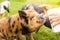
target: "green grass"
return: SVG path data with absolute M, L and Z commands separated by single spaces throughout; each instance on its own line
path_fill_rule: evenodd
M 10 14 L 10 16 L 18 13 L 18 9 L 19 11 L 25 4 L 29 3 L 33 3 L 44 4 L 50 4 L 53 8 L 58 7 L 60 7 L 60 0 L 35 0 L 37 1 L 33 0 L 10 0 L 10 4 L 11 3 L 9 8 L 10 10 L 9 16 Z M 60 40 L 60 33 L 56 33 L 52 32 L 52 30 L 48 28 L 43 25 L 40 29 L 38 33 L 33 35 L 35 40 Z M 8 13 L 6 11 L 3 17 L 7 17 L 8 15 Z M 5 0 L 0 0 L 0 2 L 4 1 Z M 2 18 L 1 16 L 0 18 Z

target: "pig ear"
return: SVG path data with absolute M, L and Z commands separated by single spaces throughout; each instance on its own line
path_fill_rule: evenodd
M 2 7 L 9 13 L 10 12 L 8 7 L 4 6 Z
M 52 6 L 45 4 L 41 4 L 40 7 L 41 7 L 46 11 L 52 8 L 50 7 Z
M 18 12 L 20 16 L 25 16 L 26 14 L 24 11 L 20 10 Z

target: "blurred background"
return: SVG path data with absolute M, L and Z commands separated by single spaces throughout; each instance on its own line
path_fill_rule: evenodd
M 48 4 L 51 5 L 52 8 L 60 7 L 60 0 L 10 0 L 10 3 L 9 7 L 10 11 L 9 15 L 13 15 L 19 12 L 17 11 L 22 8 L 25 4 L 32 3 L 44 4 Z M 40 29 L 38 33 L 33 35 L 35 40 L 60 40 L 60 33 L 56 33 L 52 32 L 52 30 L 51 29 L 46 27 L 43 25 Z M 8 12 L 6 12 L 3 14 L 5 18 L 6 17 L 8 16 Z M 0 0 L 0 3 L 4 1 L 6 0 Z M 2 18 L 1 15 L 0 18 Z M 47 14 L 47 13 L 46 12 L 46 14 Z

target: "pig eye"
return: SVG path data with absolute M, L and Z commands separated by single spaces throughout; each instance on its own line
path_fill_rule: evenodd
M 29 9 L 27 6 L 26 10 Z
M 31 21 L 33 17 L 34 19 L 34 16 L 33 15 L 30 19 Z

